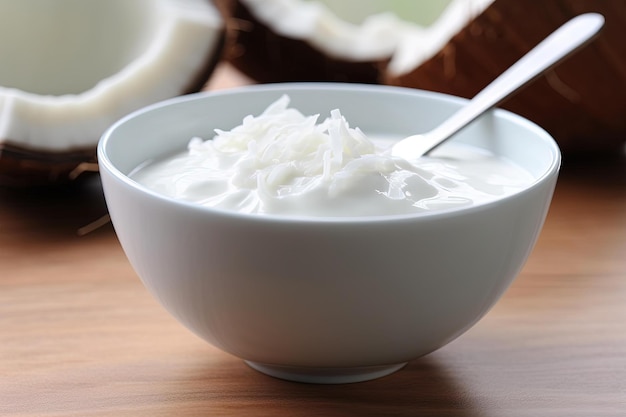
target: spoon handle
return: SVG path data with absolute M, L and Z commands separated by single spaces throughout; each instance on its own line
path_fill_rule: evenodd
M 537 77 L 581 47 L 595 35 L 604 24 L 604 19 L 602 15 L 595 13 L 586 13 L 571 19 L 551 34 L 475 96 L 472 100 L 435 129 L 424 135 L 428 143 L 424 143 L 424 149 L 417 157 L 427 154 L 486 111 L 497 105 L 520 88 Z

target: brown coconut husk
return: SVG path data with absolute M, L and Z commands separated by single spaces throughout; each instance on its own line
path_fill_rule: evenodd
M 310 81 L 331 82 L 380 83 L 382 71 L 387 65 L 392 56 L 377 60 L 368 60 L 358 61 L 329 56 L 305 41 L 282 36 L 257 19 L 244 4 L 237 0 L 214 0 L 226 19 L 227 33 L 227 46 L 225 58 L 230 64 L 255 81 L 263 83 Z
M 626 3 L 622 1 L 574 0 L 496 0 L 452 39 L 441 51 L 418 67 L 405 74 L 386 74 L 385 83 L 395 85 L 431 90 L 469 98 L 473 96 L 555 29 L 577 15 L 588 12 L 598 12 L 605 16 L 606 24 L 599 36 L 591 43 L 500 106 L 532 120 L 553 135 L 564 152 L 614 151 L 623 148 L 626 138 L 626 40 L 624 29 L 626 25 Z
M 14 187 L 47 185 L 65 183 L 81 178 L 83 173 L 90 172 L 94 169 L 86 168 L 84 164 L 96 164 L 96 149 L 84 149 L 62 152 L 46 152 L 32 149 L 28 149 L 8 143 L 0 143 L 0 185 Z

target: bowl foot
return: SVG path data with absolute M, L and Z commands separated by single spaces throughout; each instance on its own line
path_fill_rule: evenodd
M 398 364 L 378 366 L 357 367 L 335 368 L 294 367 L 288 366 L 272 365 L 249 361 L 244 362 L 255 370 L 270 376 L 286 380 L 306 383 L 325 384 L 340 384 L 360 382 L 371 380 L 386 376 L 399 370 L 406 365 L 406 362 Z

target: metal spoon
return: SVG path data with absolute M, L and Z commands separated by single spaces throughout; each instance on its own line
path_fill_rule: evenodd
M 566 23 L 551 34 L 475 96 L 472 100 L 437 127 L 427 133 L 410 136 L 399 141 L 391 149 L 391 155 L 411 160 L 427 154 L 440 145 L 485 112 L 503 101 L 523 86 L 530 82 L 582 46 L 596 34 L 604 24 L 604 19 L 602 15 L 595 13 L 588 13 L 577 16 Z

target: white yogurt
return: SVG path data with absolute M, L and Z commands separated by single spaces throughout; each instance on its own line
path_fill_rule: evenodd
M 288 106 L 290 98 L 283 96 L 260 115 L 246 117 L 241 125 L 227 132 L 216 129 L 217 134 L 211 141 L 193 137 L 186 152 L 157 161 L 149 161 L 136 169 L 130 176 L 146 187 L 170 197 L 213 207 L 247 213 L 324 217 L 375 216 L 421 212 L 484 203 L 515 192 L 533 182 L 531 174 L 512 163 L 483 150 L 466 145 L 451 143 L 438 150 L 436 157 L 423 157 L 413 163 L 389 154 L 390 140 L 371 141 L 358 129 L 351 129 L 338 110 L 332 111 L 329 118 L 318 124 L 316 116 L 305 116 Z

